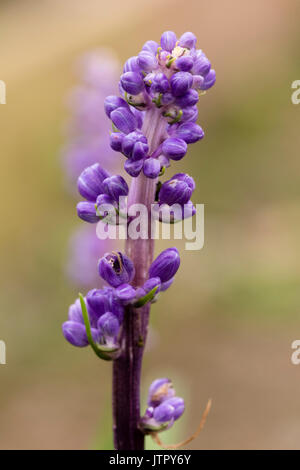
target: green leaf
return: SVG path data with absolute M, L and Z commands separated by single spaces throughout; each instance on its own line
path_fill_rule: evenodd
M 85 302 L 83 297 L 81 293 L 79 293 L 79 296 L 82 312 L 83 317 L 86 330 L 88 341 L 95 353 L 98 357 L 107 361 L 112 360 L 112 358 L 106 355 L 105 352 L 111 352 L 116 351 L 116 349 L 112 350 L 112 348 L 107 348 L 105 349 L 98 346 L 94 341 L 92 337 L 91 328 L 88 314 Z
M 135 303 L 132 305 L 136 308 L 139 308 L 143 306 L 147 303 L 151 301 L 152 301 L 155 296 L 158 289 L 158 286 L 156 286 L 148 293 L 143 297 L 141 298 Z

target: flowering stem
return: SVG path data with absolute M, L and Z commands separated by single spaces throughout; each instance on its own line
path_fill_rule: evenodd
M 150 307 L 150 303 L 140 308 L 127 307 L 125 314 L 121 343 L 123 352 L 119 358 L 114 361 L 113 376 L 113 420 L 114 442 L 116 450 L 144 450 L 144 434 L 139 430 L 140 412 L 140 381 L 143 353 L 147 335 Z M 142 286 L 148 277 L 148 270 L 153 260 L 154 250 L 154 241 L 151 237 L 151 206 L 154 202 L 157 180 L 147 178 L 142 174 L 136 178 L 133 178 L 128 197 L 128 207 L 136 203 L 144 205 L 148 211 L 148 238 L 133 240 L 128 237 L 126 245 L 126 254 L 133 261 L 136 272 L 133 284 L 137 287 Z M 165 137 L 166 122 L 157 108 L 153 107 L 146 113 L 142 130 L 148 141 L 150 154 L 156 150 Z

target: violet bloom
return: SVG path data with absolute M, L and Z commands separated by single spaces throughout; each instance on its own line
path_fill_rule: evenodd
M 166 378 L 154 380 L 149 389 L 148 398 L 148 406 L 141 420 L 141 424 L 146 432 L 153 432 L 168 429 L 182 416 L 185 408 L 184 400 L 181 398 L 176 396 L 176 393 L 170 380 Z
M 215 82 L 215 71 L 211 68 L 211 64 L 201 49 L 196 49 L 196 36 L 192 33 L 188 32 L 178 39 L 173 31 L 166 31 L 161 38 L 160 45 L 154 41 L 147 41 L 138 55 L 129 59 L 125 64 L 124 71 L 120 79 L 120 89 L 122 97 L 110 96 L 106 99 L 105 107 L 106 113 L 111 119 L 116 131 L 111 139 L 111 146 L 113 150 L 123 153 L 127 160 L 123 166 L 130 176 L 137 177 L 142 171 L 147 178 L 156 179 L 165 166 L 169 165 L 169 160 L 181 160 L 187 152 L 187 144 L 194 143 L 203 138 L 204 133 L 201 127 L 195 124 L 198 117 L 196 106 L 199 99 L 199 93 L 212 87 Z M 160 141 L 156 141 L 156 146 L 149 151 L 145 148 L 138 153 L 138 159 L 134 156 L 131 145 L 130 150 L 123 144 L 125 136 L 136 132 L 141 133 L 145 118 L 145 111 L 149 112 L 156 107 L 165 121 L 165 130 Z M 167 162 L 162 163 L 161 155 Z M 189 122 L 192 126 L 185 126 Z

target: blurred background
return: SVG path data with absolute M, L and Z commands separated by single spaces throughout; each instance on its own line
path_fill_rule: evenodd
M 191 30 L 198 36 L 198 46 L 204 50 L 217 72 L 217 83 L 199 102 L 199 123 L 207 133 L 204 140 L 190 147 L 189 154 L 176 168 L 192 174 L 198 186 L 193 201 L 205 204 L 205 246 L 200 252 L 184 251 L 184 243 L 175 243 L 181 251 L 182 265 L 174 285 L 152 309 L 150 346 L 144 362 L 143 379 L 144 397 L 151 381 L 160 376 L 171 376 L 178 394 L 186 399 L 186 412 L 180 423 L 161 437 L 167 442 L 181 440 L 194 431 L 209 397 L 213 398 L 213 407 L 204 431 L 188 448 L 195 449 L 299 449 L 300 413 L 300 366 L 291 365 L 292 341 L 300 338 L 300 264 L 299 245 L 300 229 L 299 206 L 300 200 L 299 119 L 300 107 L 291 103 L 291 82 L 300 78 L 299 57 L 299 23 L 300 5 L 297 0 L 254 0 L 250 2 L 235 0 L 203 0 L 139 2 L 135 0 L 107 2 L 100 0 L 26 0 L 2 0 L 0 6 L 0 78 L 7 84 L 7 105 L 0 105 L 2 221 L 1 226 L 1 299 L 0 338 L 7 344 L 7 365 L 0 365 L 0 449 L 108 449 L 112 446 L 110 409 L 111 365 L 98 361 L 89 349 L 75 349 L 62 338 L 61 323 L 66 320 L 68 306 L 76 297 L 78 289 L 66 276 L 70 235 L 81 225 L 76 216 L 74 197 L 68 192 L 61 154 L 65 141 L 65 127 L 69 113 L 65 102 L 70 90 L 79 81 L 73 66 L 83 54 L 101 46 L 112 49 L 120 64 L 138 52 L 147 39 L 158 40 L 164 30 L 173 29 L 178 35 Z M 171 243 L 157 243 L 157 252 Z M 114 153 L 115 165 L 119 165 L 119 155 Z

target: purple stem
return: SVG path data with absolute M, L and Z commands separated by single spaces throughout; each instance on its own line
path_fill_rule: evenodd
M 139 430 L 140 412 L 140 384 L 142 361 L 147 335 L 150 309 L 150 305 L 137 309 L 130 307 L 126 310 L 121 341 L 123 348 L 123 354 L 114 362 L 113 371 L 113 420 L 114 442 L 115 450 L 144 450 L 144 434 Z M 151 237 L 151 206 L 154 202 L 157 180 L 150 179 L 141 174 L 138 178 L 133 178 L 128 197 L 128 207 L 137 203 L 146 205 L 148 212 L 148 239 L 126 240 L 126 253 L 131 259 L 135 265 L 136 273 L 133 284 L 137 287 L 142 286 L 148 277 L 148 270 L 153 260 L 154 250 L 154 241 Z M 142 130 L 148 141 L 150 154 L 156 150 L 163 140 L 166 127 L 166 122 L 158 109 L 154 107 L 146 113 Z

